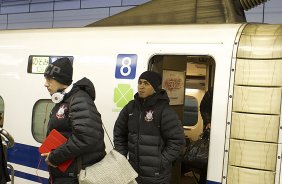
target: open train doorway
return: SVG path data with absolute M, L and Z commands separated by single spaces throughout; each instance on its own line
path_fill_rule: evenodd
M 215 71 L 215 60 L 210 56 L 173 55 L 156 55 L 150 59 L 149 68 L 147 69 L 160 73 L 162 76 L 162 88 L 166 90 L 170 99 L 170 104 L 178 115 L 184 129 L 187 145 L 192 141 L 196 141 L 202 133 L 205 128 L 204 119 L 201 114 L 200 109 L 201 102 L 204 96 L 207 91 L 213 91 Z M 181 167 L 181 163 L 177 163 L 174 167 L 172 173 L 172 179 L 171 183 L 176 184 L 192 184 L 197 183 L 201 177 L 206 177 L 206 171 L 200 171 L 192 174 L 189 169 L 185 168 L 185 172 Z M 210 122 L 211 120 L 211 114 L 210 116 Z
M 0 95 L 0 128 L 2 128 L 4 123 L 4 101 L 2 97 Z

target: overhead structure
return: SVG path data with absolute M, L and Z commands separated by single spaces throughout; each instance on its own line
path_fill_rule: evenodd
M 246 22 L 246 19 L 244 11 L 252 8 L 267 1 L 268 0 L 153 0 L 146 3 L 118 14 L 96 22 L 86 26 L 88 27 L 97 26 L 111 26 L 134 25 L 166 24 L 172 24 L 211 23 L 231 23 Z
M 248 10 L 255 7 L 256 6 L 266 2 L 268 0 L 240 0 L 240 2 L 242 6 L 244 9 L 244 10 Z

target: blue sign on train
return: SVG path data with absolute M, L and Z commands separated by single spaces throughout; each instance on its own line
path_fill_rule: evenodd
M 117 57 L 116 67 L 115 74 L 115 78 L 120 79 L 134 79 L 136 75 L 137 59 L 137 55 L 135 54 L 119 54 Z

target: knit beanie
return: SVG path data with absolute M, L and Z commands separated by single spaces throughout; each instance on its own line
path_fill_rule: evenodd
M 144 72 L 140 75 L 139 80 L 141 79 L 145 79 L 146 80 L 151 84 L 155 91 L 158 91 L 160 88 L 161 83 L 162 79 L 160 75 L 158 73 L 151 71 L 146 71 Z
M 62 84 L 66 85 L 70 85 L 72 83 L 73 69 L 71 62 L 71 61 L 66 57 L 58 59 L 52 63 L 48 65 L 44 73 L 44 76 L 47 77 L 51 78 L 57 81 Z

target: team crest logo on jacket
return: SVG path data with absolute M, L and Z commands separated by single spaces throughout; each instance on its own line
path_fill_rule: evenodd
M 59 119 L 61 119 L 65 117 L 65 112 L 67 109 L 68 108 L 64 105 L 61 105 L 57 113 L 56 112 L 56 117 Z
M 150 110 L 148 111 L 146 111 L 145 121 L 147 122 L 151 122 L 153 119 L 153 115 L 154 111 Z

